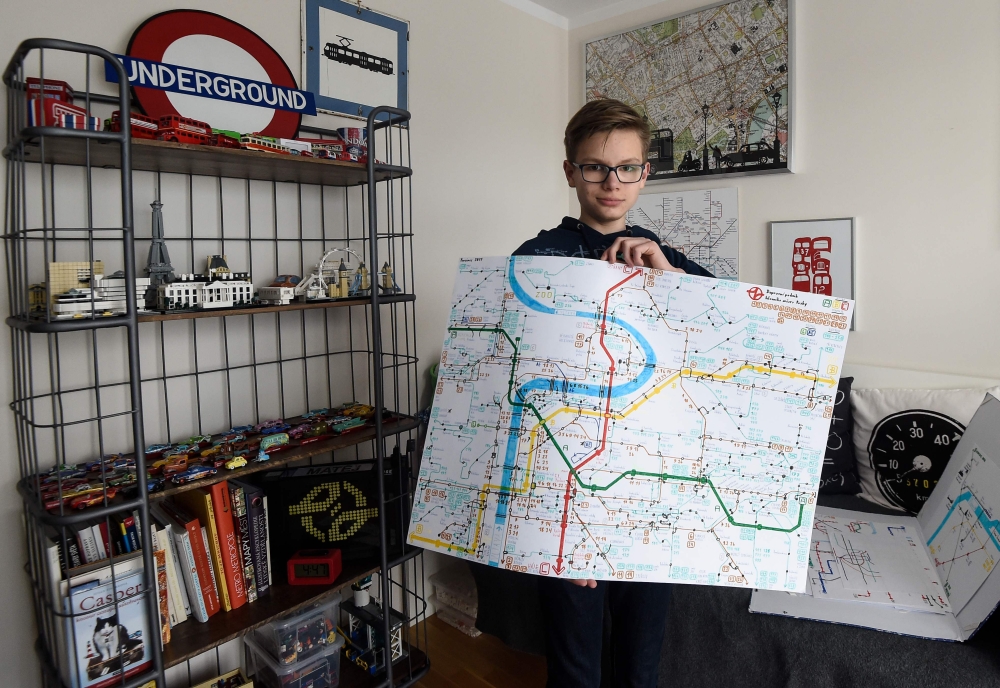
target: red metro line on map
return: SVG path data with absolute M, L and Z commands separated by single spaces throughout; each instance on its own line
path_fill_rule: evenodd
M 174 10 L 155 15 L 142 24 L 130 39 L 126 55 L 116 56 L 122 61 L 136 100 L 146 115 L 157 118 L 172 115 L 208 122 L 215 128 L 258 133 L 268 136 L 291 138 L 296 136 L 302 115 L 316 115 L 314 94 L 299 89 L 292 73 L 280 55 L 258 35 L 240 24 L 216 14 L 195 10 Z M 106 64 L 106 80 L 117 81 L 117 71 Z

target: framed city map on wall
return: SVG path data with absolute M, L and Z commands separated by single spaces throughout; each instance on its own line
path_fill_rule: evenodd
M 634 107 L 649 121 L 653 134 L 649 152 L 652 180 L 698 176 L 745 174 L 792 171 L 793 138 L 791 97 L 793 88 L 792 19 L 794 0 L 738 0 L 725 2 L 589 42 L 585 47 L 585 99 L 616 98 Z

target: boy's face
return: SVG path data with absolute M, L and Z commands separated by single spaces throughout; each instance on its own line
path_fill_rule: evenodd
M 627 212 L 635 203 L 641 190 L 645 184 L 648 169 L 644 170 L 641 180 L 633 183 L 622 183 L 612 171 L 602 183 L 585 181 L 580 170 L 572 164 L 599 164 L 611 167 L 627 164 L 645 165 L 645 156 L 640 137 L 635 131 L 614 130 L 609 133 L 598 133 L 581 142 L 577 151 L 576 160 L 564 162 L 564 169 L 569 185 L 576 189 L 581 209 L 581 220 L 598 230 L 607 233 L 623 230 L 625 226 L 624 219 Z

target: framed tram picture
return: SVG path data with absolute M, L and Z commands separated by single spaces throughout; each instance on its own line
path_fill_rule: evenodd
M 837 218 L 816 220 L 771 222 L 771 284 L 777 287 L 847 299 L 855 300 L 855 218 Z M 851 330 L 855 329 L 856 316 L 851 325 Z
M 302 72 L 305 89 L 314 95 L 318 111 L 365 119 L 373 108 L 385 105 L 406 109 L 408 77 L 408 22 L 344 0 L 302 0 Z

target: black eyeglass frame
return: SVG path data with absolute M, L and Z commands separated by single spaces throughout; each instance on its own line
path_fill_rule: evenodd
M 635 163 L 628 163 L 616 166 L 609 166 L 598 163 L 587 163 L 583 164 L 573 162 L 569 163 L 579 170 L 584 181 L 588 183 L 603 184 L 608 178 L 613 170 L 619 182 L 623 184 L 629 184 L 641 182 L 648 172 L 648 162 L 641 163 L 642 171 L 638 180 L 628 181 L 622 180 L 618 172 L 619 168 L 629 166 L 635 166 Z M 599 181 L 586 180 L 582 168 L 585 166 L 602 167 L 607 170 L 605 176 Z

